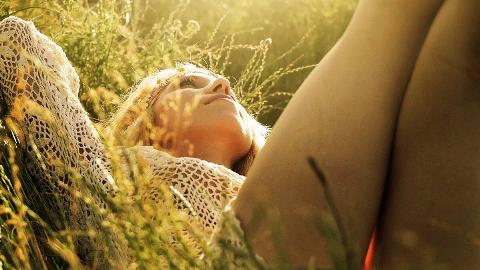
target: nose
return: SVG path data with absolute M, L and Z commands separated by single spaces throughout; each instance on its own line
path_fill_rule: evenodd
M 223 78 L 216 78 L 210 85 L 207 90 L 209 93 L 220 94 L 224 94 L 229 95 L 233 97 L 234 95 L 232 91 L 230 86 L 230 82 L 227 79 Z

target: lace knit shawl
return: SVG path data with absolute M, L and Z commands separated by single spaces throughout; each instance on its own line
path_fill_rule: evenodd
M 60 47 L 38 31 L 33 23 L 11 16 L 0 22 L 0 97 L 2 102 L 7 105 L 7 112 L 14 108 L 11 113 L 19 122 L 26 141 L 21 144 L 25 155 L 25 164 L 29 172 L 37 179 L 39 188 L 46 194 L 60 194 L 60 203 L 47 200 L 48 207 L 55 213 L 62 213 L 71 218 L 71 223 L 81 229 L 98 226 L 88 205 L 80 203 L 78 214 L 74 217 L 69 214 L 73 201 L 67 187 L 72 185 L 65 167 L 72 168 L 81 174 L 90 185 L 107 194 L 114 194 L 116 187 L 115 181 L 111 176 L 111 166 L 106 156 L 104 147 L 97 132 L 77 97 L 79 89 L 79 79 L 77 74 Z M 234 197 L 245 178 L 222 166 L 194 158 L 175 158 L 152 147 L 134 147 L 126 150 L 127 153 L 137 152 L 150 164 L 152 176 L 164 179 L 170 179 L 170 185 L 188 201 L 205 229 L 210 233 L 219 221 L 223 209 L 227 202 Z M 85 239 L 80 239 L 80 253 L 88 262 L 89 254 L 97 247 Z M 157 190 L 153 187 L 147 196 L 155 201 Z M 185 204 L 177 199 L 178 208 L 185 208 Z M 104 208 L 104 202 L 98 198 L 97 204 Z M 48 112 L 43 114 L 35 107 L 39 107 Z M 34 103 L 29 103 L 20 97 L 24 97 Z

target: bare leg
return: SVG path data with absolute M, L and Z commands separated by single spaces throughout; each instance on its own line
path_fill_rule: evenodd
M 447 0 L 437 16 L 420 55 L 402 106 L 395 143 L 388 189 L 378 247 L 381 269 L 434 269 L 435 264 L 440 264 L 451 269 L 480 269 L 480 193 L 480 2 L 476 0 Z
M 327 210 L 322 188 L 307 162 L 307 155 L 313 156 L 325 173 L 339 211 L 361 259 L 365 252 L 375 224 L 386 177 L 392 139 L 400 104 L 416 59 L 432 21 L 443 1 L 439 0 L 415 1 L 411 0 L 389 1 L 363 0 L 359 5 L 345 34 L 307 79 L 297 92 L 276 124 L 266 146 L 257 158 L 233 207 L 243 224 L 247 238 L 251 241 L 256 252 L 270 262 L 276 261 L 273 240 L 281 241 L 290 260 L 297 265 L 305 265 L 313 255 L 319 265 L 331 265 L 324 237 L 314 222 Z M 277 216 L 270 215 L 255 224 L 250 222 L 255 210 L 260 205 L 264 205 Z M 278 239 L 271 234 L 271 227 L 279 227 Z

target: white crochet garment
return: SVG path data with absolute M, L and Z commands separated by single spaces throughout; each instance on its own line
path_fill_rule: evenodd
M 21 144 L 24 155 L 24 164 L 29 172 L 38 181 L 37 186 L 49 199 L 45 201 L 51 215 L 58 216 L 62 215 L 70 218 L 70 226 L 84 230 L 90 227 L 97 227 L 93 214 L 86 204 L 80 203 L 75 215 L 71 212 L 72 200 L 70 191 L 66 188 L 73 184 L 65 168 L 72 168 L 94 187 L 110 193 L 115 189 L 115 184 L 109 173 L 109 163 L 103 153 L 103 148 L 98 135 L 77 97 L 79 86 L 78 76 L 59 46 L 37 31 L 33 23 L 14 17 L 9 17 L 0 22 L 0 99 L 6 107 L 1 110 L 7 112 L 13 109 L 13 114 L 20 123 L 25 142 Z M 91 260 L 90 255 L 95 246 L 85 238 L 79 240 L 79 251 L 86 261 Z M 44 108 L 40 114 L 36 107 Z M 57 194 L 57 204 L 52 194 Z M 11 104 L 18 98 L 15 107 Z M 103 205 L 102 200 L 97 200 L 98 204 Z M 33 104 L 28 103 L 27 99 L 33 101 Z M 58 163 L 57 161 L 63 162 L 66 166 Z M 63 188 L 60 183 L 66 184 Z
M 39 182 L 42 192 L 63 195 L 60 206 L 52 202 L 49 207 L 58 213 L 68 214 L 72 201 L 69 192 L 57 183 L 61 182 L 68 186 L 72 184 L 62 166 L 55 165 L 54 159 L 59 160 L 82 175 L 91 185 L 109 194 L 114 194 L 116 184 L 110 173 L 110 166 L 98 134 L 78 98 L 79 78 L 61 48 L 36 29 L 33 23 L 12 16 L 0 21 L 0 97 L 9 111 L 15 98 L 23 96 L 48 110 L 51 120 L 42 116 L 31 105 L 23 106 L 21 126 L 27 141 L 22 143 L 27 169 Z M 176 158 L 148 146 L 132 148 L 128 151 L 136 150 L 150 164 L 153 176 L 162 179 L 169 179 L 169 184 L 187 200 L 207 231 L 211 232 L 219 221 L 225 205 L 236 195 L 244 177 L 222 166 L 194 158 Z M 82 204 L 79 212 L 73 222 L 81 229 L 95 224 L 89 207 Z M 156 192 L 153 188 L 148 196 L 155 201 Z M 179 208 L 185 208 L 185 203 L 178 199 L 177 204 Z M 32 139 L 38 149 L 38 153 L 27 138 Z M 88 247 L 83 252 L 88 253 Z
M 201 223 L 205 229 L 209 231 L 215 228 L 219 220 L 220 215 L 228 201 L 235 197 L 244 179 L 244 177 L 223 166 L 199 159 L 186 157 L 176 158 L 164 152 L 159 151 L 151 146 L 135 146 L 126 150 L 131 154 L 135 151 L 139 156 L 147 161 L 152 174 L 152 178 L 158 179 L 164 181 L 168 181 L 168 185 L 185 198 L 190 205 L 195 215 L 199 217 Z M 153 186 L 147 195 L 150 200 L 157 201 L 158 192 L 161 192 Z M 180 197 L 176 197 L 176 206 L 182 209 L 187 209 L 189 206 L 184 203 Z

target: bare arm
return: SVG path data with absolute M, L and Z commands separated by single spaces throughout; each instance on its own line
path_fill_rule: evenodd
M 430 25 L 443 1 L 439 0 L 419 1 L 408 0 L 390 1 L 365 0 L 360 2 L 349 26 L 343 36 L 309 76 L 298 90 L 274 127 L 269 140 L 252 167 L 233 207 L 242 223 L 247 239 L 251 241 L 256 252 L 270 262 L 282 260 L 275 256 L 274 239 L 281 242 L 289 259 L 297 265 L 305 265 L 313 255 L 318 265 L 331 265 L 325 238 L 320 231 L 317 222 L 327 209 L 322 187 L 307 162 L 307 156 L 312 156 L 324 172 L 341 217 L 359 255 L 358 261 L 362 260 L 375 224 L 387 170 L 393 134 L 400 105 L 412 70 Z M 251 221 L 257 206 L 265 206 L 270 214 L 254 225 Z M 272 227 L 278 227 L 280 234 L 272 235 Z

